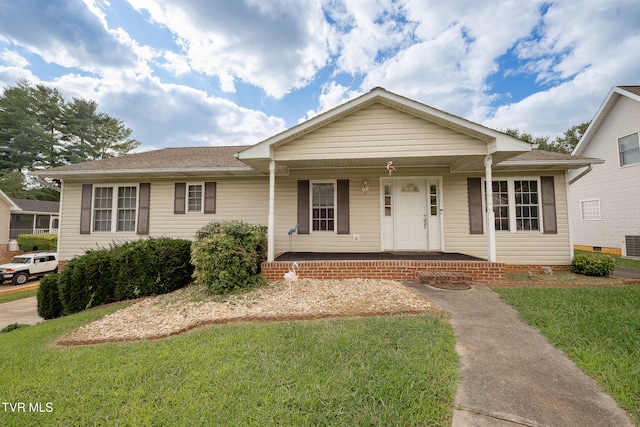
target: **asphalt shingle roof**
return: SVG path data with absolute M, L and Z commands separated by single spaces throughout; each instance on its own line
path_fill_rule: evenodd
M 45 201 L 25 199 L 21 199 L 11 198 L 14 203 L 25 212 L 57 213 L 59 212 L 59 202 L 49 201 Z
M 116 157 L 74 164 L 49 169 L 50 172 L 113 171 L 140 170 L 189 169 L 242 168 L 247 168 L 247 165 L 236 159 L 234 155 L 248 146 L 230 146 L 210 147 L 166 148 L 152 151 L 129 154 Z

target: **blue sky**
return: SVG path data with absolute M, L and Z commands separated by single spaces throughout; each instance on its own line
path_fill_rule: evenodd
M 99 110 L 121 119 L 146 150 L 164 147 L 253 144 L 378 86 L 467 119 L 500 130 L 515 128 L 537 135 L 554 137 L 567 129 L 592 118 L 613 85 L 640 85 L 640 3 L 636 0 L 571 0 L 557 1 L 515 0 L 376 0 L 20 0 L 0 3 L 0 87 L 8 87 L 23 79 L 59 88 L 68 100 L 77 96 L 98 101 Z

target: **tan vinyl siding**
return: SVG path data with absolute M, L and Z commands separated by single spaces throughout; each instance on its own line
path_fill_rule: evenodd
M 594 166 L 592 171 L 571 185 L 571 209 L 574 240 L 574 245 L 619 248 L 624 246 L 624 235 L 640 235 L 640 216 L 638 212 L 640 201 L 640 163 L 620 167 L 618 148 L 618 138 L 640 131 L 640 102 L 622 96 L 605 119 L 582 155 L 603 159 L 606 163 Z M 581 200 L 591 200 L 600 199 L 601 220 L 581 220 Z
M 380 180 L 389 177 L 383 164 L 380 168 L 312 170 L 292 170 L 290 176 L 276 176 L 275 223 L 275 254 L 289 251 L 288 230 L 297 224 L 297 180 L 327 180 L 348 179 L 350 191 L 350 234 L 312 232 L 306 235 L 292 235 L 292 251 L 317 252 L 377 252 L 381 250 L 381 213 Z M 239 219 L 250 223 L 266 225 L 268 214 L 268 176 L 245 178 L 204 178 L 200 181 L 217 181 L 216 214 L 173 214 L 174 180 L 152 180 L 150 196 L 150 236 L 165 236 L 177 238 L 192 238 L 195 231 L 211 221 Z M 445 251 L 458 252 L 485 258 L 487 251 L 487 234 L 470 235 L 467 199 L 467 175 L 449 174 L 446 169 L 403 168 L 393 174 L 393 178 L 412 177 L 442 177 L 443 190 L 442 199 Z M 559 234 L 547 235 L 540 232 L 522 233 L 497 233 L 498 261 L 513 264 L 567 264 L 569 260 L 569 244 L 566 212 L 564 172 L 557 172 L 555 176 L 556 202 Z M 63 208 L 60 231 L 61 259 L 66 260 L 91 248 L 107 247 L 114 242 L 142 238 L 134 233 L 94 233 L 87 235 L 79 235 L 81 182 L 65 182 Z M 366 179 L 370 188 L 367 193 L 362 193 L 362 183 Z M 528 177 L 540 175 L 528 173 L 522 176 Z M 497 178 L 503 176 L 521 176 L 496 174 Z M 355 234 L 360 238 L 354 242 Z
M 541 231 L 523 232 L 496 232 L 497 261 L 509 264 L 534 264 L 565 265 L 571 262 L 566 196 L 566 183 L 564 172 L 551 172 L 539 173 L 524 172 L 519 174 L 494 173 L 494 179 L 513 177 L 533 178 L 541 176 L 555 176 L 556 213 L 558 228 L 558 234 L 545 234 Z M 444 194 L 443 198 L 445 218 L 445 251 L 459 252 L 487 259 L 487 234 L 475 235 L 469 235 L 467 188 L 467 176 L 449 175 L 444 180 Z
M 213 181 L 217 182 L 216 214 L 173 214 L 174 180 L 146 181 L 151 183 L 150 200 L 149 237 L 165 237 L 192 239 L 196 230 L 212 221 L 241 220 L 254 224 L 266 225 L 268 210 L 268 178 L 263 177 L 235 178 L 215 178 L 207 177 L 200 180 L 189 180 L 195 182 Z M 64 182 L 64 199 L 60 228 L 61 260 L 67 260 L 82 254 L 88 249 L 99 247 L 107 247 L 114 242 L 133 240 L 146 237 L 131 233 L 93 233 L 85 235 L 79 234 L 81 190 L 83 182 Z M 101 180 L 97 185 L 110 184 Z
M 442 126 L 380 104 L 375 104 L 369 107 L 302 137 L 278 147 L 274 155 L 276 160 L 320 159 L 364 158 L 371 157 L 413 157 L 476 154 L 486 154 L 486 143 Z
M 297 180 L 323 180 L 334 181 L 338 179 L 348 179 L 350 191 L 350 234 L 338 234 L 334 232 L 310 232 L 310 234 L 296 234 L 292 236 L 292 251 L 319 252 L 379 252 L 381 247 L 380 232 L 380 223 L 379 172 L 366 169 L 356 169 L 352 170 L 300 170 L 292 171 L 289 177 L 276 177 L 275 228 L 275 250 L 276 254 L 289 251 L 289 241 L 288 230 L 295 226 L 297 222 Z M 369 184 L 369 193 L 362 193 L 362 183 L 366 179 Z M 354 235 L 359 235 L 359 242 L 354 242 Z
M 0 222 L 3 226 L 0 230 L 0 245 L 8 245 L 9 241 L 10 223 L 10 218 L 11 214 L 10 209 L 10 205 L 3 200 L 0 200 Z

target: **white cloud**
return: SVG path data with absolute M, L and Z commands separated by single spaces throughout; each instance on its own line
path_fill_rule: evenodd
M 0 58 L 6 65 L 10 67 L 23 68 L 28 67 L 29 63 L 24 57 L 15 52 L 9 50 L 5 48 L 0 54 Z
M 587 3 L 565 2 L 554 3 L 549 9 L 540 28 L 541 36 L 540 40 L 530 39 L 521 44 L 520 54 L 523 60 L 529 60 L 529 69 L 538 72 L 539 80 L 554 85 L 531 95 L 519 102 L 497 108 L 494 116 L 486 121 L 487 125 L 503 129 L 514 127 L 539 135 L 554 137 L 571 127 L 593 118 L 597 110 L 611 88 L 617 85 L 640 84 L 640 73 L 636 52 L 640 52 L 640 33 L 636 24 L 640 21 L 640 3 L 626 0 L 611 2 L 594 0 Z
M 282 0 L 266 2 L 193 1 L 188 3 L 165 0 L 128 0 L 138 10 L 147 9 L 153 20 L 167 27 L 178 37 L 193 70 L 220 79 L 221 89 L 234 93 L 237 79 L 262 89 L 270 96 L 280 98 L 291 90 L 306 85 L 314 76 L 317 70 L 325 65 L 328 58 L 326 38 L 329 28 L 324 19 L 319 3 L 313 1 L 303 2 L 292 0 Z
M 317 110 L 309 110 L 305 116 L 298 121 L 303 122 L 316 116 L 356 97 L 362 94 L 358 91 L 350 90 L 350 88 L 336 83 L 337 82 L 330 82 L 322 86 L 319 98 L 319 105 Z
M 0 16 L 0 26 L 4 35 L 3 39 L 28 49 L 39 56 L 47 62 L 94 72 L 107 68 L 120 68 L 132 65 L 135 59 L 133 52 L 119 41 L 117 32 L 107 30 L 103 19 L 90 11 L 82 1 L 76 0 L 43 2 L 35 0 L 22 0 L 18 2 L 6 2 L 3 6 L 3 12 Z

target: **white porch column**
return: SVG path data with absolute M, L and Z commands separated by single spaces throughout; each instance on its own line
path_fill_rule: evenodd
M 497 257 L 496 252 L 495 223 L 495 215 L 493 207 L 492 178 L 492 157 L 489 153 L 485 158 L 486 199 L 486 214 L 487 222 L 486 226 L 488 241 L 488 261 L 492 262 L 496 262 Z
M 275 252 L 274 225 L 274 218 L 275 196 L 275 169 L 276 169 L 274 160 L 270 160 L 269 167 L 269 200 L 268 223 L 268 262 L 273 262 L 275 258 Z

